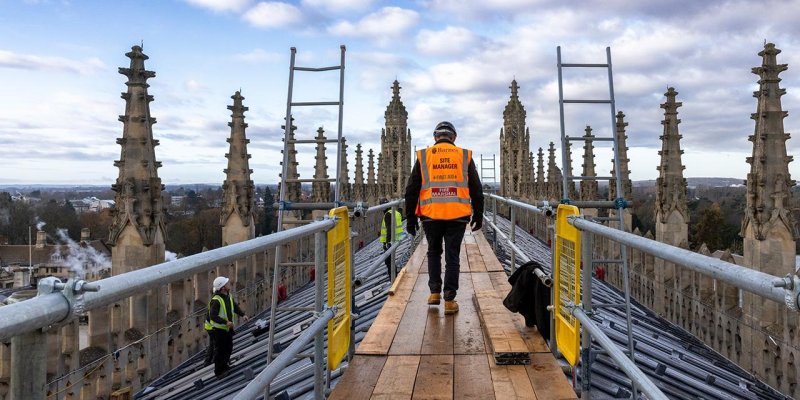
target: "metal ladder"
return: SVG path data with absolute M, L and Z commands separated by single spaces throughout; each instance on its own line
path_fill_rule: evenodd
M 491 157 L 486 157 L 482 154 L 480 154 L 480 159 L 481 167 L 480 165 L 481 174 L 480 178 L 482 183 L 486 184 L 490 178 L 492 183 L 493 183 L 491 193 L 497 193 L 496 164 L 496 159 L 494 154 L 491 155 Z M 491 174 L 489 174 L 485 171 L 491 171 Z M 485 165 L 490 165 L 488 167 Z
M 346 46 L 340 45 L 340 65 L 316 68 L 295 66 L 297 48 L 291 47 L 288 90 L 284 131 L 284 144 L 280 191 L 279 191 L 277 223 L 276 233 L 282 231 L 284 222 L 284 213 L 291 209 L 300 209 L 287 206 L 286 199 L 287 183 L 298 183 L 331 182 L 335 183 L 334 207 L 340 204 L 340 194 L 341 190 L 340 179 L 342 165 L 341 158 L 345 59 Z M 324 143 L 337 143 L 336 152 L 336 178 L 326 178 L 322 179 L 312 178 L 307 179 L 291 178 L 287 176 L 289 148 L 290 144 L 316 144 L 321 142 L 315 138 L 305 139 L 290 139 L 293 128 L 292 123 L 292 107 L 338 106 L 338 126 L 336 139 L 326 139 Z M 332 71 L 339 70 L 339 92 L 338 101 L 323 101 L 297 102 L 293 101 L 294 79 L 295 71 L 317 72 Z M 274 339 L 277 312 L 322 312 L 321 305 L 317 305 L 312 308 L 292 308 L 278 309 L 278 288 L 283 267 L 289 267 L 313 265 L 313 262 L 283 262 L 283 246 L 277 246 L 275 253 L 275 261 L 273 270 L 272 291 L 269 328 L 268 353 L 268 362 L 271 363 L 277 353 Z M 315 372 L 315 385 L 320 384 L 321 379 Z M 269 386 L 265 392 L 265 398 L 269 398 Z M 316 271 L 317 275 L 324 271 Z M 322 362 L 320 359 L 314 362 Z M 312 209 L 305 207 L 301 209 Z
M 593 137 L 590 141 L 599 142 L 612 142 L 613 147 L 616 193 L 618 197 L 610 206 L 616 210 L 620 230 L 625 231 L 625 201 L 620 167 L 619 146 L 616 134 L 616 113 L 611 55 L 610 47 L 606 47 L 606 63 L 592 64 L 562 63 L 561 47 L 557 46 L 557 53 L 559 100 L 563 180 L 563 202 L 569 203 L 569 185 L 573 185 L 573 180 L 611 180 L 613 177 L 592 177 L 573 175 L 571 165 L 566 165 L 567 155 L 567 142 L 572 141 L 584 141 L 584 137 L 570 137 L 566 135 L 564 104 L 605 104 L 610 105 L 611 137 Z M 563 75 L 561 71 L 565 68 L 606 68 L 608 75 L 608 85 L 609 95 L 608 99 L 565 99 L 563 93 Z M 591 256 L 589 260 L 584 260 L 584 264 L 590 268 L 583 268 L 583 280 L 586 286 L 582 292 L 582 305 L 587 314 L 591 315 L 592 311 L 591 282 L 591 273 L 595 264 L 608 263 L 620 263 L 623 267 L 624 297 L 625 303 L 619 306 L 624 306 L 627 324 L 628 355 L 635 363 L 630 298 L 629 269 L 626 245 L 620 244 L 620 252 L 621 258 L 617 260 L 603 260 L 593 259 L 591 248 L 592 244 L 591 235 L 587 243 L 582 244 L 589 246 L 584 253 Z M 585 331 L 581 334 L 582 359 L 581 363 L 582 373 L 582 398 L 589 398 L 590 380 L 591 344 L 591 335 Z M 638 396 L 636 386 L 632 383 L 632 398 L 636 400 Z

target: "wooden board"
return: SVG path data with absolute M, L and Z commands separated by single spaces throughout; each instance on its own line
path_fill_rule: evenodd
M 505 271 L 499 272 L 489 272 L 489 276 L 493 286 L 496 290 L 504 296 L 509 293 L 512 287 L 508 280 L 509 276 L 507 275 Z
M 489 361 L 489 366 L 495 393 L 497 399 L 538 399 L 533 389 L 531 382 L 528 377 L 526 366 L 518 365 L 496 365 L 493 360 L 491 355 L 488 355 Z
M 557 362 L 550 353 L 542 354 L 532 354 L 532 364 L 525 367 L 535 392 L 538 398 L 543 399 L 556 399 L 560 400 L 569 399 L 578 399 L 569 380 L 565 376 Z
M 403 268 L 396 276 L 394 281 L 389 289 L 388 294 L 391 296 L 393 296 L 397 290 L 398 287 L 400 283 L 405 275 L 407 271 L 407 269 Z
M 526 327 L 523 315 L 516 313 L 512 313 L 511 316 L 514 323 L 521 336 L 526 343 L 529 350 L 533 353 L 550 353 L 550 349 L 549 346 L 536 327 Z
M 487 271 L 504 271 L 503 267 L 500 263 L 495 254 L 491 246 L 486 239 L 482 233 L 479 235 L 475 235 L 476 242 L 482 255 Z
M 490 292 L 495 290 L 492 282 L 488 273 L 473 273 L 469 275 L 471 276 L 474 289 L 473 288 L 474 293 L 482 292 L 486 291 Z
M 474 244 L 465 244 L 470 270 L 472 272 L 486 272 L 486 266 L 477 244 L 473 243 Z
M 417 279 L 403 315 L 399 321 L 399 325 L 403 329 L 398 329 L 391 346 L 389 350 L 389 354 L 394 355 L 419 355 L 421 347 L 429 310 L 429 307 L 442 307 L 440 306 L 430 306 L 426 303 L 429 292 L 427 274 L 420 274 Z
M 473 400 L 494 400 L 495 396 L 489 368 L 488 359 L 485 354 L 454 355 L 454 399 Z
M 388 357 L 379 377 L 378 381 L 372 393 L 371 399 L 378 400 L 411 399 L 413 393 L 415 381 L 420 360 L 420 356 L 414 355 L 412 356 L 392 356 Z
M 495 291 L 476 291 L 474 301 L 484 329 L 489 339 L 495 363 L 504 365 L 515 364 L 530 364 L 530 351 L 513 322 L 511 318 L 511 314 L 502 304 L 502 300 Z
M 426 257 L 427 251 L 427 243 L 424 239 L 417 247 L 407 263 L 403 269 L 412 272 L 420 272 L 420 268 L 424 263 Z
M 459 294 L 457 298 L 460 310 L 453 318 L 454 323 L 453 332 L 453 354 L 485 354 L 485 344 L 479 317 L 473 303 L 470 298 L 474 292 L 471 276 L 473 274 L 461 274 L 459 278 Z
M 470 270 L 470 266 L 466 249 L 465 245 L 463 241 L 460 247 L 459 258 L 459 264 L 460 270 L 459 268 L 460 273 L 469 273 L 471 269 Z
M 412 398 L 415 400 L 449 400 L 454 398 L 453 393 L 453 386 L 454 382 L 453 377 L 454 355 L 427 355 L 421 356 L 417 374 Z
M 369 399 L 376 385 L 381 372 L 387 359 L 385 356 L 355 356 L 349 364 L 344 374 L 335 387 L 329 398 L 331 400 L 354 400 Z
M 413 288 L 418 277 L 410 268 L 406 273 L 404 278 L 399 284 L 394 296 L 388 297 L 382 308 L 370 327 L 366 335 L 356 349 L 356 354 L 369 355 L 387 355 L 398 328 L 398 322 L 404 313 Z
M 439 306 L 428 306 L 427 318 L 420 354 L 447 354 L 452 355 L 454 348 L 454 316 L 444 315 L 443 301 Z

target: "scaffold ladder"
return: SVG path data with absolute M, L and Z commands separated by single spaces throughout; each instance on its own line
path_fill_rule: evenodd
M 296 66 L 296 47 L 291 47 L 288 88 L 284 129 L 281 183 L 278 202 L 279 206 L 277 218 L 277 232 L 283 231 L 284 215 L 287 211 L 286 200 L 287 183 L 298 183 L 331 182 L 335 183 L 334 200 L 334 206 L 339 205 L 341 192 L 340 177 L 342 165 L 342 134 L 344 87 L 345 58 L 346 46 L 340 45 L 340 65 L 316 68 Z M 292 123 L 292 107 L 312 107 L 315 106 L 338 106 L 338 123 L 336 139 L 327 139 L 323 143 L 336 143 L 336 174 L 334 178 L 317 178 L 301 179 L 288 176 L 288 158 L 290 145 L 305 144 L 320 144 L 320 140 L 314 138 L 304 139 L 294 138 L 290 139 L 293 128 Z M 336 71 L 339 70 L 339 82 L 338 101 L 319 101 L 297 102 L 293 100 L 295 71 L 314 72 Z M 322 304 L 315 304 L 314 309 L 298 309 L 294 308 L 278 309 L 278 288 L 283 268 L 308 265 L 304 262 L 283 262 L 282 246 L 277 246 L 275 253 L 275 261 L 273 271 L 271 304 L 270 311 L 268 349 L 268 362 L 271 363 L 280 349 L 276 349 L 275 340 L 276 315 L 278 311 L 293 312 L 314 312 L 318 314 L 322 312 Z M 323 360 L 315 360 L 315 390 L 316 398 L 325 398 L 320 397 L 323 379 L 320 366 Z M 269 398 L 269 387 L 265 393 L 265 398 Z M 296 223 L 307 223 L 312 221 L 301 220 Z M 324 271 L 316 271 L 317 275 Z
M 492 188 L 490 192 L 497 193 L 496 163 L 495 154 L 492 154 L 491 157 L 480 154 L 481 172 L 481 181 L 484 185 L 491 180 L 492 184 Z M 491 173 L 487 173 L 488 170 Z
M 626 205 L 624 197 L 618 139 L 616 133 L 616 110 L 614 92 L 613 74 L 610 47 L 606 47 L 606 62 L 597 64 L 562 63 L 561 47 L 557 46 L 557 53 L 559 102 L 563 181 L 563 198 L 562 202 L 569 203 L 569 185 L 573 185 L 573 180 L 611 180 L 612 177 L 582 176 L 573 174 L 571 165 L 567 165 L 567 145 L 569 141 L 585 141 L 584 137 L 570 137 L 565 134 L 565 117 L 564 104 L 595 104 L 608 105 L 610 110 L 611 132 L 611 137 L 594 137 L 590 140 L 594 142 L 611 142 L 613 147 L 615 176 L 613 176 L 617 196 L 610 208 L 616 209 L 620 230 L 626 231 L 625 218 L 624 214 Z M 565 99 L 563 92 L 563 76 L 562 72 L 564 68 L 607 68 L 609 97 L 605 99 Z M 627 324 L 628 354 L 631 360 L 635 360 L 630 298 L 629 267 L 626 245 L 620 244 L 620 260 L 601 260 L 595 259 L 591 250 L 591 241 L 590 239 L 585 254 L 590 255 L 588 267 L 583 269 L 583 275 L 590 274 L 595 264 L 608 263 L 620 263 L 623 268 L 624 296 L 625 300 L 624 306 Z M 589 333 L 584 331 L 581 338 L 582 356 L 582 399 L 589 398 L 591 350 L 591 337 Z M 591 287 L 586 287 L 582 292 L 583 308 L 590 316 L 592 312 Z M 632 384 L 633 399 L 638 398 L 636 386 Z M 591 285 L 591 276 L 586 276 L 583 281 Z

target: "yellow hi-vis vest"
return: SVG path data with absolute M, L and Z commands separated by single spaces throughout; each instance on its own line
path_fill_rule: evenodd
M 233 297 L 229 295 L 229 304 L 226 304 L 220 295 L 214 295 L 208 305 L 208 313 L 210 315 L 211 307 L 211 302 L 216 300 L 220 303 L 219 316 L 234 323 L 235 314 L 234 311 Z M 208 314 L 204 325 L 205 330 L 209 331 L 216 328 L 221 330 L 228 331 L 229 327 L 225 324 L 220 324 L 212 320 Z M 230 314 L 228 313 L 228 309 L 230 309 Z
M 460 148 L 448 142 L 440 142 L 431 147 L 417 151 L 417 157 L 419 161 L 422 181 L 418 204 L 416 210 L 416 215 L 438 220 L 451 220 L 470 216 L 472 214 L 468 183 L 468 166 L 473 154 L 469 150 Z
M 397 211 L 395 211 L 395 241 L 401 241 L 403 232 L 402 222 L 402 218 L 401 214 Z M 387 230 L 391 228 L 386 225 L 385 215 L 391 213 L 391 208 L 384 215 L 384 217 L 382 221 L 380 242 L 383 243 L 392 242 L 387 234 Z

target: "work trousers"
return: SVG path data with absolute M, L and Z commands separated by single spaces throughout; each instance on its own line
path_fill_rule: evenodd
M 427 259 L 428 257 L 429 287 L 431 293 L 442 293 L 441 258 L 444 243 L 445 262 L 444 285 L 443 297 L 447 301 L 454 300 L 459 286 L 459 273 L 460 267 L 459 256 L 461 244 L 465 231 L 467 222 L 455 220 L 425 220 L 423 224 L 428 245 Z
M 204 362 L 204 365 L 210 365 L 214 360 L 214 355 L 216 347 L 215 341 L 215 337 L 213 334 L 213 330 L 205 330 L 209 338 L 209 345 L 206 351 Z
M 215 347 L 214 351 L 215 375 L 220 376 L 229 370 L 229 362 L 233 347 L 233 336 L 232 332 L 219 329 L 213 329 L 211 332 L 212 339 Z
M 390 256 L 385 259 L 385 264 L 387 268 L 387 273 L 390 280 L 391 278 L 391 256 Z M 385 253 L 389 248 L 390 248 L 392 244 L 391 242 L 386 242 L 388 243 L 383 243 L 383 248 Z

